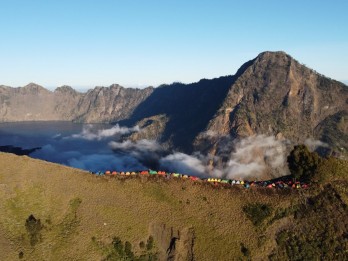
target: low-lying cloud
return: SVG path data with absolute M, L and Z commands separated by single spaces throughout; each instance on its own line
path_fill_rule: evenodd
M 257 135 L 238 140 L 235 140 L 228 136 L 222 136 L 212 132 L 206 132 L 205 136 L 212 139 L 216 145 L 216 156 L 208 154 L 194 153 L 190 155 L 180 152 L 166 151 L 157 141 L 144 139 L 136 141 L 126 140 L 124 136 L 141 130 L 137 126 L 129 128 L 116 125 L 106 129 L 104 125 L 82 125 L 62 123 L 62 126 L 56 123 L 49 131 L 36 127 L 32 129 L 18 131 L 18 125 L 12 130 L 3 134 L 1 139 L 8 144 L 10 140 L 12 144 L 26 148 L 39 147 L 43 148 L 32 153 L 33 157 L 91 171 L 105 170 L 130 171 L 135 171 L 149 168 L 203 177 L 214 177 L 234 179 L 265 178 L 265 172 L 270 177 L 276 177 L 288 174 L 286 156 L 292 148 L 291 143 L 287 140 L 279 140 L 273 136 Z M 312 150 L 327 146 L 324 142 L 308 139 L 304 143 Z
M 112 141 L 108 143 L 109 147 L 113 150 L 115 154 L 120 155 L 127 155 L 132 157 L 142 164 L 154 169 L 158 168 L 158 163 L 161 157 L 166 153 L 159 143 L 154 140 L 150 140 L 142 139 L 143 140 L 133 141 L 128 140 L 121 142 Z
M 226 167 L 223 171 L 224 176 L 228 178 L 258 176 L 262 174 L 267 169 L 277 170 L 279 176 L 286 174 L 286 140 L 278 140 L 273 136 L 258 135 L 254 136 L 248 137 L 236 143 L 234 152 L 231 153 L 229 161 L 227 163 Z
M 90 140 L 101 140 L 107 138 L 115 138 L 117 139 L 124 135 L 129 134 L 135 132 L 139 132 L 140 130 L 139 126 L 135 126 L 131 128 L 125 127 L 121 127 L 117 124 L 111 128 L 107 129 L 95 129 L 93 125 L 89 124 L 84 126 L 82 132 L 78 134 L 74 134 L 70 136 L 73 138 L 83 139 Z
M 143 139 L 134 142 L 130 140 L 122 141 L 124 142 L 118 142 L 112 141 L 108 144 L 112 149 L 117 150 L 127 151 L 129 153 L 135 153 L 139 152 L 146 153 L 157 152 L 162 150 L 162 148 L 155 140 L 151 140 Z
M 188 155 L 184 153 L 178 152 L 176 152 L 176 153 L 168 155 L 160 159 L 159 163 L 161 167 L 170 170 L 173 172 L 183 173 L 198 176 L 205 176 L 203 175 L 207 173 L 207 166 L 203 161 L 203 160 L 191 155 Z
M 320 147 L 325 148 L 329 147 L 327 146 L 329 145 L 319 140 L 316 140 L 309 138 L 305 140 L 304 144 L 308 147 L 310 151 L 314 151 Z
M 175 171 L 203 177 L 210 176 L 229 179 L 238 178 L 259 177 L 265 170 L 276 170 L 276 176 L 285 175 L 287 171 L 286 158 L 286 149 L 287 141 L 283 140 L 277 140 L 274 136 L 256 135 L 237 141 L 233 141 L 229 138 L 225 137 L 224 144 L 226 145 L 222 152 L 224 159 L 220 156 L 204 155 L 197 153 L 193 155 L 189 155 L 182 153 L 176 153 L 168 155 L 160 160 L 160 165 L 164 168 Z M 231 147 L 233 150 L 228 151 L 225 147 Z

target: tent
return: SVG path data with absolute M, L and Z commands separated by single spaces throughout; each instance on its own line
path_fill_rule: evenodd
M 198 177 L 194 176 L 190 176 L 190 179 L 193 181 L 198 181 L 200 179 Z
M 157 171 L 151 170 L 149 170 L 149 174 L 152 175 L 157 175 Z

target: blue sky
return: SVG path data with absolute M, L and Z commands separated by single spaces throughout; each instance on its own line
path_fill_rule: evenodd
M 0 0 L 0 84 L 16 87 L 34 82 L 52 89 L 65 84 L 80 89 L 84 89 L 96 86 L 108 86 L 114 83 L 129 87 L 155 86 L 176 81 L 187 83 L 197 81 L 202 78 L 210 78 L 234 74 L 241 65 L 266 50 L 283 50 L 304 64 L 327 76 L 341 81 L 348 80 L 348 1 L 274 1 L 270 0 L 248 1 L 212 1 L 201 0 L 195 1 L 109 0 L 56 0 Z

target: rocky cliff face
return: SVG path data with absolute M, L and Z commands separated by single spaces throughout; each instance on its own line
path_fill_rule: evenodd
M 51 92 L 38 85 L 32 83 L 20 88 L 13 88 L 2 86 L 0 88 L 0 117 L 1 121 L 5 122 L 10 121 L 19 121 L 42 120 L 60 120 L 62 117 L 56 109 L 56 100 L 55 95 Z M 65 100 L 70 100 L 70 96 L 62 99 Z M 72 119 L 67 117 L 67 121 Z
M 234 76 L 227 76 L 209 80 L 202 80 L 196 83 L 188 84 L 175 83 L 154 88 L 138 89 L 124 88 L 118 85 L 107 87 L 97 87 L 85 93 L 80 93 L 65 85 L 51 92 L 35 84 L 30 84 L 22 88 L 12 88 L 0 85 L 0 121 L 59 120 L 83 122 L 116 122 L 127 125 L 139 124 L 144 130 L 140 133 L 133 134 L 132 139 L 155 139 L 169 147 L 189 152 L 196 150 L 217 154 L 219 145 L 225 142 L 226 137 L 234 139 L 258 134 L 273 135 L 279 138 L 286 138 L 296 142 L 302 142 L 308 138 L 323 140 L 342 152 L 348 152 L 347 116 L 348 106 L 348 87 L 342 83 L 329 79 L 302 65 L 284 52 L 264 52 L 254 59 L 244 64 Z
M 32 83 L 24 87 L 20 88 L 12 88 L 4 86 L 0 86 L 0 121 L 5 122 L 28 121 L 73 121 L 90 123 L 103 122 L 113 122 L 129 118 L 136 107 L 152 93 L 153 88 L 147 88 L 142 90 L 138 89 L 124 88 L 118 85 L 112 85 L 109 87 L 97 87 L 85 93 L 80 93 L 68 86 L 64 86 L 57 88 L 53 93 L 36 84 Z
M 134 109 L 142 102 L 153 92 L 153 88 L 149 87 L 141 90 L 140 89 L 124 88 L 118 85 L 112 85 L 108 88 L 102 87 L 97 87 L 87 92 L 78 102 L 75 112 L 75 120 L 81 122 L 113 122 L 130 118 Z
M 295 140 L 305 138 L 306 134 L 299 138 L 297 133 L 308 134 L 312 134 L 315 127 L 322 121 L 329 116 L 339 112 L 347 110 L 347 105 L 348 89 L 342 84 L 328 79 L 303 66 L 288 55 L 282 52 L 273 53 L 267 52 L 259 55 L 254 62 L 233 85 L 230 89 L 222 106 L 209 125 L 207 129 L 222 134 L 231 133 L 242 136 L 247 136 L 258 133 L 282 134 Z M 228 126 L 222 129 L 222 125 Z M 227 113 L 228 117 L 224 117 Z
M 210 143 L 215 150 L 222 136 L 230 135 L 234 138 L 259 134 L 274 135 L 280 138 L 284 137 L 295 142 L 303 142 L 308 138 L 325 140 L 333 145 L 347 148 L 347 127 L 342 125 L 347 120 L 348 100 L 348 88 L 342 83 L 329 79 L 302 65 L 284 52 L 266 52 L 259 55 L 230 88 L 222 105 L 209 123 L 205 131 L 198 135 L 195 142 L 198 149 L 207 143 L 205 132 L 210 134 Z M 333 130 L 340 130 L 341 139 L 331 142 L 334 135 Z

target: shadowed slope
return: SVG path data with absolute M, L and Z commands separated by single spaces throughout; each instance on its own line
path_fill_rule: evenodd
M 175 147 L 188 152 L 192 152 L 193 142 L 196 136 L 206 128 L 212 117 L 216 114 L 227 94 L 230 88 L 238 78 L 253 63 L 253 59 L 243 65 L 234 76 L 227 76 L 209 80 L 203 79 L 196 83 L 188 84 L 174 83 L 170 85 L 164 85 L 155 89 L 149 97 L 136 108 L 129 120 L 124 122 L 130 124 L 134 124 L 138 121 L 158 115 L 165 115 L 168 120 L 161 136 L 160 142 L 167 142 Z

